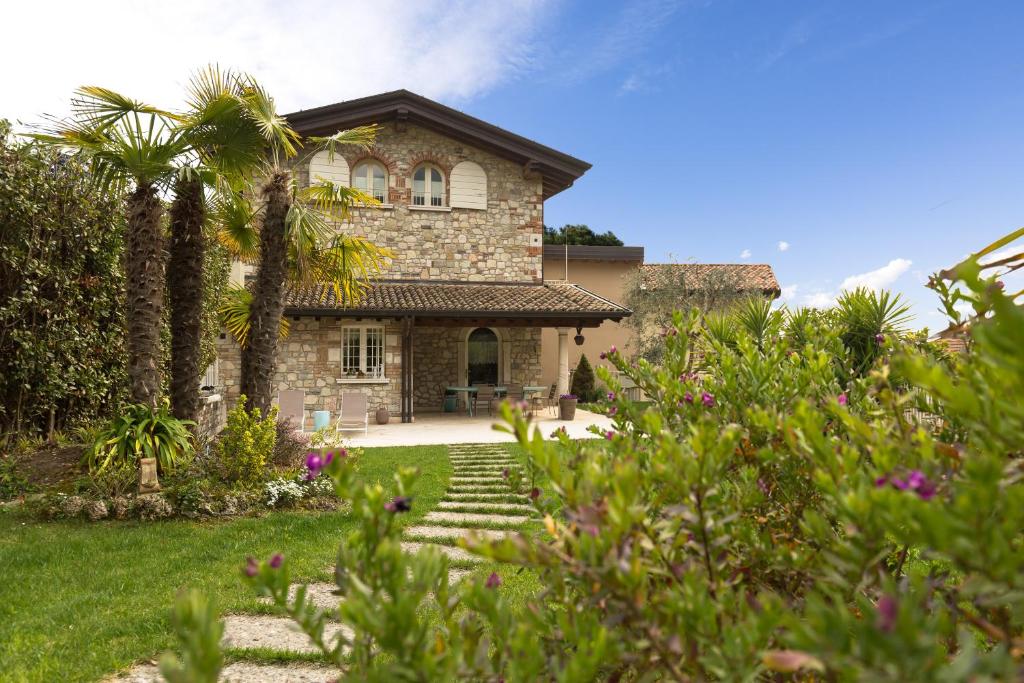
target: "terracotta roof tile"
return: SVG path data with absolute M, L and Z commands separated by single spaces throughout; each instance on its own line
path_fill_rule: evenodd
M 640 267 L 641 282 L 644 287 L 655 288 L 668 282 L 676 282 L 680 280 L 697 289 L 712 283 L 716 285 L 734 282 L 738 291 L 757 291 L 778 296 L 781 292 L 779 284 L 770 265 L 766 264 L 645 264 Z
M 353 313 L 388 315 L 416 314 L 429 316 L 479 314 L 493 315 L 512 314 L 516 315 L 533 314 L 546 316 L 623 318 L 631 313 L 628 309 L 572 283 L 517 284 L 513 283 L 438 283 L 426 281 L 392 281 L 374 283 L 360 300 L 353 305 L 346 306 L 337 300 L 332 289 L 321 287 L 291 289 L 286 294 L 286 314 L 318 313 L 328 314 L 342 310 Z

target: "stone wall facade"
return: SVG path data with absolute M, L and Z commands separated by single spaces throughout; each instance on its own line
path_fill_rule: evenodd
M 368 153 L 349 149 L 340 151 L 352 171 L 359 162 L 372 157 L 387 170 L 387 195 L 383 206 L 354 208 L 349 220 L 338 226 L 344 233 L 364 237 L 378 245 L 391 248 L 396 255 L 383 278 L 400 279 L 512 282 L 542 282 L 542 244 L 543 210 L 542 179 L 538 174 L 524 172 L 522 166 L 485 151 L 412 124 L 390 122 L 380 126 L 374 147 Z M 487 177 L 487 210 L 450 208 L 450 178 L 452 168 L 461 161 L 472 161 L 483 167 Z M 412 207 L 412 175 L 418 165 L 425 162 L 435 165 L 445 176 L 445 207 Z M 309 183 L 309 159 L 303 158 L 296 161 L 295 172 L 301 186 Z
M 305 392 L 306 428 L 312 429 L 312 411 L 329 410 L 334 418 L 338 413 L 338 400 L 342 393 L 358 392 L 366 394 L 371 424 L 378 406 L 385 405 L 395 421 L 400 414 L 401 394 L 400 374 L 401 339 L 398 321 L 388 320 L 381 323 L 385 329 L 385 378 L 381 380 L 342 380 L 341 361 L 341 330 L 346 321 L 334 318 L 302 318 L 292 322 L 289 336 L 280 342 L 278 367 L 275 378 L 278 390 L 300 389 Z M 437 411 L 441 408 L 443 387 L 466 383 L 465 352 L 466 339 L 472 328 L 444 327 L 415 327 L 413 334 L 413 380 L 414 410 L 419 411 Z M 541 332 L 538 327 L 495 328 L 501 342 L 499 381 L 533 385 L 541 384 Z M 233 339 L 226 335 L 218 341 L 219 367 L 219 384 L 224 387 L 222 405 L 229 409 L 235 406 L 239 397 L 240 375 L 240 351 Z M 363 321 L 358 324 L 376 324 L 371 321 Z

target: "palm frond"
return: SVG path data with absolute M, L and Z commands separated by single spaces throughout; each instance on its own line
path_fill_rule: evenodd
M 377 245 L 361 237 L 346 235 L 338 235 L 331 241 L 330 245 L 312 255 L 310 278 L 324 287 L 323 295 L 329 288 L 333 290 L 337 301 L 343 305 L 350 305 L 359 300 L 372 280 L 378 277 L 394 254 L 391 250 Z
M 294 156 L 300 143 L 300 136 L 290 125 L 285 118 L 277 113 L 273 98 L 267 92 L 253 77 L 246 76 L 240 78 L 241 93 L 239 97 L 244 106 L 244 112 L 255 124 L 274 155 L 288 158 Z
M 250 327 L 250 313 L 252 302 L 252 292 L 244 287 L 237 285 L 231 285 L 224 293 L 218 310 L 218 314 L 221 325 L 229 332 L 239 345 L 243 348 L 247 345 Z M 288 318 L 281 316 L 279 334 L 281 338 L 287 338 L 290 328 Z
M 363 205 L 372 206 L 380 203 L 374 197 L 359 189 L 335 184 L 322 178 L 311 179 L 311 184 L 299 191 L 299 198 L 304 201 L 311 202 L 317 211 L 335 220 L 347 220 L 354 205 Z
M 255 263 L 259 256 L 259 243 L 258 214 L 242 194 L 234 192 L 229 188 L 221 188 L 222 191 L 215 192 L 210 199 L 208 217 L 216 232 L 218 242 L 225 247 L 232 256 L 248 263 Z
M 353 146 L 363 150 L 369 149 L 373 145 L 379 128 L 378 124 L 372 124 L 339 131 L 332 135 L 324 137 L 318 136 L 311 136 L 307 138 L 307 142 L 311 147 L 310 152 L 326 150 L 328 154 L 328 158 L 331 162 L 339 147 L 346 146 Z
M 115 125 L 126 118 L 140 115 L 161 118 L 165 123 L 178 119 L 177 115 L 130 98 L 110 89 L 98 86 L 82 86 L 76 90 L 71 102 L 71 107 L 75 119 L 87 122 L 91 125 L 100 128 Z

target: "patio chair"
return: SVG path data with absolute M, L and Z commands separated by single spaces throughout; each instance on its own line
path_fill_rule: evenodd
M 368 421 L 367 398 L 365 394 L 359 393 L 344 393 L 341 397 L 341 404 L 340 413 L 336 423 L 336 432 L 362 430 L 364 434 L 368 434 Z
M 478 385 L 478 390 L 473 398 L 474 404 L 474 413 L 476 413 L 480 402 L 484 402 L 488 409 L 488 414 L 491 414 L 491 403 L 495 396 L 495 389 L 494 385 L 488 384 Z
M 506 399 L 513 402 L 518 402 L 524 400 L 524 388 L 522 384 L 508 383 L 506 385 Z
M 546 396 L 542 394 L 535 394 L 531 399 L 532 406 L 534 410 L 545 409 L 551 410 L 558 405 L 556 395 L 558 386 L 552 383 Z
M 279 409 L 278 422 L 291 422 L 297 431 L 302 432 L 305 426 L 304 417 L 305 410 L 304 403 L 305 392 L 302 390 L 283 390 L 278 393 L 278 403 Z

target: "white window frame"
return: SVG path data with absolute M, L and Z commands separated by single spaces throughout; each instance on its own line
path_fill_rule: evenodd
M 373 196 L 382 204 L 387 203 L 388 199 L 389 181 L 387 168 L 382 164 L 374 159 L 365 159 L 355 165 L 351 174 L 351 186 Z M 381 192 L 381 196 L 377 196 L 372 186 L 374 177 L 373 172 L 374 168 L 380 169 L 383 174 L 383 188 Z M 364 166 L 370 171 L 366 176 L 369 188 L 358 188 L 356 182 L 359 172 Z
M 383 325 L 343 325 L 341 339 L 341 376 L 342 380 L 365 379 L 381 380 L 385 378 L 385 329 Z M 348 356 L 349 351 L 348 336 L 354 332 L 358 332 L 358 358 L 357 367 L 352 368 Z M 368 358 L 368 342 L 372 332 L 378 340 L 374 346 L 379 354 L 379 366 L 373 369 L 367 364 Z M 358 373 L 354 375 L 348 374 L 349 369 L 353 369 Z
M 431 163 L 424 163 L 417 166 L 410 177 L 410 182 L 412 190 L 412 206 L 431 208 L 442 208 L 447 206 L 445 202 L 447 186 L 447 178 L 443 171 L 437 166 Z M 415 176 L 420 170 L 424 170 L 424 191 L 419 203 L 417 203 L 416 183 Z M 436 171 L 441 179 L 441 184 L 440 195 L 436 198 L 438 203 L 434 203 L 435 198 L 432 192 L 432 171 Z M 426 202 L 429 195 L 430 203 Z

